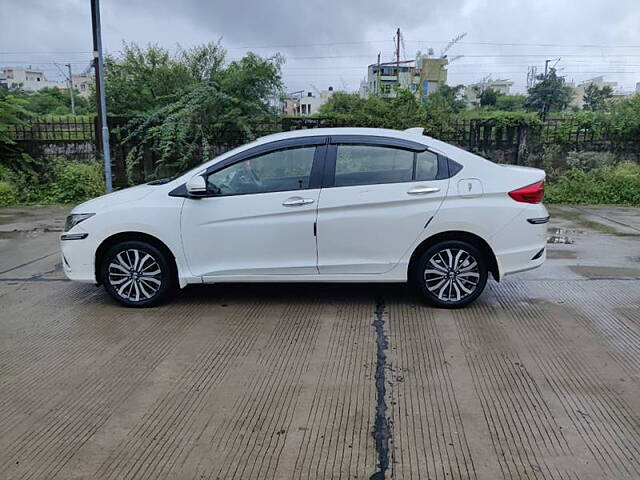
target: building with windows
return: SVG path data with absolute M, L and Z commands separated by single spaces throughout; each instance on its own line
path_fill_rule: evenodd
M 492 89 L 500 94 L 506 95 L 510 94 L 510 90 L 514 83 L 507 79 L 492 79 L 488 78 L 479 82 L 466 86 L 464 92 L 464 99 L 472 106 L 480 106 L 480 98 L 483 92 L 488 89 Z
M 53 87 L 60 88 L 60 83 L 46 79 L 44 72 L 41 70 L 22 67 L 2 67 L 2 76 L 4 77 L 8 87 L 15 87 L 20 88 L 28 92 L 35 92 L 47 87 Z
M 95 77 L 88 75 L 84 75 L 72 75 L 72 84 L 73 88 L 80 96 L 85 97 L 89 97 L 91 90 L 91 86 L 95 81 Z
M 45 76 L 44 71 L 36 69 L 21 67 L 3 67 L 0 71 L 0 83 L 7 88 L 16 87 L 28 92 L 36 92 L 44 88 L 57 88 L 63 90 L 68 89 L 68 82 L 48 80 Z M 90 86 L 94 80 L 93 76 L 81 74 L 82 75 L 72 75 L 72 85 L 77 94 L 84 97 L 89 97 L 91 90 Z
M 447 83 L 447 72 L 446 67 L 448 63 L 447 58 L 434 58 L 427 55 L 422 55 L 419 51 L 415 60 L 408 60 L 397 62 L 387 62 L 368 65 L 367 79 L 361 83 L 359 93 L 362 98 L 366 98 L 370 95 L 375 95 L 385 98 L 394 98 L 396 94 L 396 89 L 400 88 L 409 90 L 421 98 L 436 91 L 440 85 Z
M 316 95 L 309 91 L 304 96 L 304 91 L 298 92 L 285 98 L 282 104 L 282 114 L 291 116 L 310 115 L 315 113 L 319 110 L 321 106 L 325 104 L 334 93 L 333 87 L 329 86 L 327 90 L 317 92 Z
M 586 89 L 589 85 L 594 85 L 599 88 L 608 87 L 613 91 L 618 87 L 618 83 L 605 81 L 603 76 L 598 76 L 580 83 L 576 85 L 570 84 L 573 91 L 573 97 L 569 105 L 570 107 L 583 108 L 584 104 L 584 97 Z

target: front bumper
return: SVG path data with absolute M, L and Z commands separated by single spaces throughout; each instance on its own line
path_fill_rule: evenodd
M 85 238 L 71 237 L 76 239 L 62 239 L 66 235 L 72 235 L 67 232 L 61 235 L 60 244 L 63 269 L 66 276 L 71 280 L 86 283 L 97 283 L 95 272 L 95 246 L 89 234 Z M 87 232 L 74 232 L 74 234 L 83 234 Z

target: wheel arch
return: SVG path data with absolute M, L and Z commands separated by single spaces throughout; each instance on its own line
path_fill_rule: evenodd
M 450 240 L 465 241 L 473 245 L 483 253 L 488 262 L 488 267 L 493 277 L 496 281 L 500 281 L 500 274 L 497 260 L 495 254 L 489 244 L 481 237 L 475 234 L 464 231 L 454 230 L 452 231 L 446 231 L 435 234 L 422 241 L 415 249 L 410 258 L 408 265 L 408 278 L 412 278 L 412 274 L 422 254 L 433 245 L 442 241 Z
M 97 284 L 101 284 L 100 272 L 101 263 L 106 252 L 115 244 L 125 241 L 144 241 L 156 247 L 166 255 L 172 268 L 175 280 L 179 278 L 176 258 L 172 251 L 163 241 L 156 237 L 146 233 L 134 231 L 126 231 L 117 233 L 105 238 L 96 250 L 94 261 L 94 269 Z

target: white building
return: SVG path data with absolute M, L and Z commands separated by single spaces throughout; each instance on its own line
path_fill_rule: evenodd
M 507 79 L 496 79 L 494 80 L 489 78 L 477 83 L 471 84 L 466 86 L 464 92 L 464 97 L 468 103 L 474 106 L 480 106 L 480 97 L 485 90 L 491 89 L 501 94 L 508 95 L 513 84 L 513 82 Z
M 574 85 L 570 84 L 573 90 L 573 97 L 569 107 L 583 108 L 584 104 L 584 96 L 586 89 L 589 85 L 594 85 L 600 89 L 607 86 L 614 90 L 617 88 L 618 84 L 617 82 L 610 82 L 604 81 L 604 76 L 599 76 Z
M 47 87 L 51 87 L 60 88 L 60 83 L 53 81 L 47 80 L 43 71 L 35 69 L 22 67 L 2 67 L 2 76 L 4 76 L 8 87 L 18 87 L 28 92 L 35 92 Z
M 22 67 L 3 67 L 0 71 L 0 84 L 4 84 L 7 88 L 16 87 L 28 92 L 36 92 L 44 88 L 57 88 L 63 90 L 68 90 L 68 81 L 61 81 L 63 82 L 48 80 L 42 70 Z M 94 80 L 94 76 L 82 75 L 72 75 L 72 85 L 77 94 L 87 98 L 90 94 L 90 85 Z
M 327 90 L 324 90 L 315 95 L 311 92 L 307 92 L 305 97 L 304 92 L 300 92 L 299 96 L 295 95 L 291 95 L 283 101 L 282 112 L 285 115 L 290 115 L 294 116 L 299 115 L 310 115 L 315 113 L 319 110 L 321 106 L 325 104 L 334 93 L 333 87 L 329 86 Z
M 91 90 L 91 85 L 94 84 L 95 80 L 93 76 L 83 75 L 72 75 L 72 84 L 73 88 L 80 96 L 85 97 L 89 97 Z

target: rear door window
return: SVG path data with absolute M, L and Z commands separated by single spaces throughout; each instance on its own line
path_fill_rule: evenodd
M 412 151 L 389 147 L 366 145 L 351 145 L 339 144 L 337 149 L 334 187 L 345 186 L 408 182 L 413 179 L 414 154 Z

